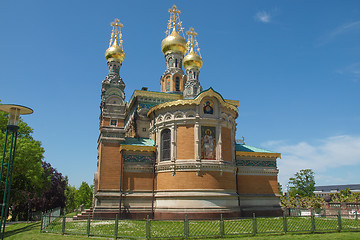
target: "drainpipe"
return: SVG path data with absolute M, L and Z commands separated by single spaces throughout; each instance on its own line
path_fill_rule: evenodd
M 154 219 L 154 209 L 155 193 L 155 176 L 156 160 L 156 151 L 155 149 L 154 155 L 154 159 L 152 165 L 153 163 L 152 176 L 152 204 L 151 209 L 152 215 L 152 219 Z M 155 112 L 154 110 L 153 117 L 154 115 L 153 122 L 153 128 L 155 128 Z M 155 132 L 155 144 L 156 142 L 156 130 Z
M 122 185 L 123 171 L 123 167 L 124 155 L 123 157 L 124 152 L 125 151 L 121 150 L 121 159 L 120 174 L 119 191 L 120 192 L 119 205 L 119 216 L 121 220 L 122 218 L 121 206 L 122 204 Z
M 240 212 L 241 215 L 241 208 L 240 201 L 240 197 L 238 189 L 238 184 L 239 186 L 238 181 L 238 167 L 236 166 L 235 180 L 236 182 L 236 191 L 238 199 L 238 204 Z

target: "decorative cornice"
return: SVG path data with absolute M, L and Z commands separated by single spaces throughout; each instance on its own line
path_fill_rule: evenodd
M 236 106 L 239 107 L 239 101 L 237 100 L 224 99 L 225 101 L 226 102 Z
M 239 165 L 238 170 L 238 175 L 266 175 L 275 176 L 278 174 L 279 170 L 275 168 L 269 168 L 251 167 L 240 167 Z
M 279 153 L 267 153 L 263 152 L 265 153 L 259 152 L 248 152 L 240 151 L 236 151 L 236 156 L 240 156 L 253 157 L 257 157 L 274 158 L 281 158 L 281 154 Z
M 132 96 L 129 101 L 130 104 L 133 100 L 135 98 L 140 96 L 143 97 L 157 98 L 164 99 L 170 99 L 177 100 L 182 98 L 183 96 L 179 94 L 176 94 L 161 92 L 145 91 L 141 90 L 135 90 Z
M 121 145 L 120 147 L 120 151 L 126 150 L 127 151 L 132 151 L 149 152 L 156 152 L 156 147 L 154 146 L 144 146 L 128 145 Z
M 208 171 L 229 172 L 235 173 L 236 167 L 233 163 L 226 163 L 215 161 L 213 162 L 215 163 L 210 163 L 209 161 L 205 162 L 185 161 L 183 162 L 160 162 L 156 167 L 156 171 L 159 172 L 167 172 L 186 171 L 197 171 L 195 172 Z
M 235 112 L 237 117 L 238 111 L 236 105 L 230 104 L 228 100 L 224 100 L 220 94 L 216 92 L 211 88 L 201 93 L 194 99 L 190 99 L 173 101 L 160 104 L 150 109 L 147 115 L 148 117 L 154 111 L 168 107 L 190 105 L 199 105 L 203 99 L 203 98 L 208 97 L 213 97 L 217 99 L 223 107 L 227 108 Z

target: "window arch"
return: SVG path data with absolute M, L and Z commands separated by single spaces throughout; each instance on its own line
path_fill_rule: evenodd
M 171 156 L 171 133 L 170 129 L 166 129 L 161 132 L 161 147 L 160 151 L 161 153 L 161 157 L 160 161 L 166 161 L 170 160 Z
M 166 91 L 170 91 L 170 76 L 167 76 L 166 79 L 165 85 L 165 89 Z
M 176 77 L 175 86 L 175 91 L 180 91 L 180 78 L 178 77 Z

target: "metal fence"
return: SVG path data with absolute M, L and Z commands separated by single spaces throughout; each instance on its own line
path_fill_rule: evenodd
M 41 229 L 45 229 L 47 227 L 61 216 L 61 208 L 59 207 L 54 209 L 53 209 L 46 212 L 42 213 L 41 220 Z
M 41 232 L 48 232 L 64 234 L 74 234 L 81 235 L 105 237 L 117 239 L 123 238 L 130 239 L 140 238 L 145 239 L 170 238 L 185 238 L 228 237 L 247 234 L 250 235 L 295 232 L 308 233 L 320 232 L 343 231 L 360 231 L 360 221 L 357 213 L 351 214 L 343 214 L 339 211 L 335 214 L 327 212 L 320 214 L 310 210 L 310 215 L 306 216 L 287 216 L 285 211 L 283 217 L 256 217 L 254 213 L 253 218 L 229 219 L 207 220 L 188 220 L 186 216 L 184 220 L 153 220 L 149 219 L 143 220 L 117 220 L 119 219 L 103 220 L 93 219 L 89 217 L 87 220 L 74 220 L 71 218 L 50 216 L 51 223 L 41 225 Z M 44 214 L 42 222 L 48 222 L 49 216 Z

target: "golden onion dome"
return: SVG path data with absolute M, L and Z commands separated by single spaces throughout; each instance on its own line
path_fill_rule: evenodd
M 174 27 L 173 30 L 171 34 L 169 35 L 164 39 L 163 40 L 161 44 L 161 49 L 164 54 L 165 55 L 171 53 L 178 53 L 183 55 L 186 53 L 187 49 L 186 47 L 187 43 L 185 39 L 179 35 L 175 29 Z
M 183 65 L 186 70 L 193 69 L 191 68 L 196 68 L 200 69 L 202 66 L 203 62 L 201 57 L 191 48 L 191 51 L 184 57 L 183 61 Z
M 117 61 L 121 63 L 122 63 L 125 57 L 125 54 L 121 47 L 119 46 L 117 42 L 117 38 L 115 38 L 113 45 L 107 49 L 105 53 L 105 57 L 107 60 L 108 61 Z

